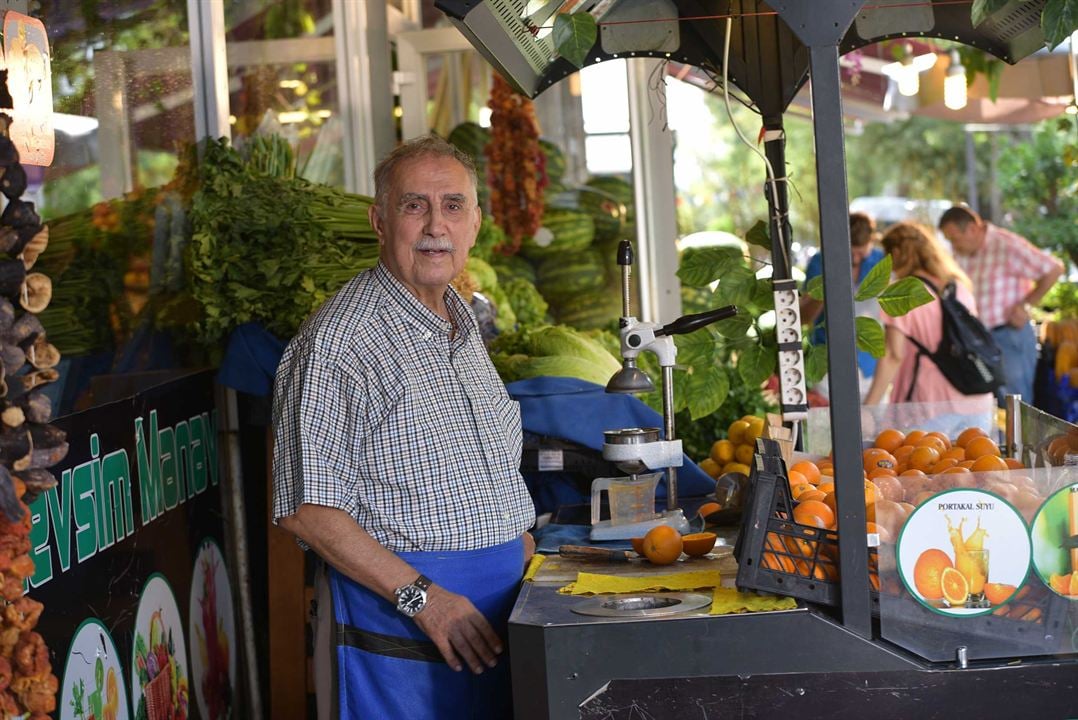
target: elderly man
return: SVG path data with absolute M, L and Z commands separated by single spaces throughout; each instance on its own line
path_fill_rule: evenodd
M 376 197 L 369 216 L 381 244 L 379 264 L 350 281 L 305 322 L 285 352 L 278 369 L 274 398 L 274 519 L 325 560 L 325 571 L 317 592 L 315 660 L 320 717 L 439 718 L 499 718 L 511 716 L 507 663 L 498 660 L 505 647 L 505 627 L 526 559 L 534 547 L 526 531 L 534 521 L 534 507 L 519 471 L 522 439 L 518 404 L 509 398 L 484 349 L 471 310 L 448 284 L 463 268 L 480 226 L 474 166 L 464 154 L 437 137 L 424 137 L 396 148 L 375 170 Z
M 1020 394 L 1025 402 L 1033 403 L 1033 387 L 1037 358 L 1036 336 L 1030 321 L 1030 308 L 1038 304 L 1064 272 L 1064 264 L 1049 253 L 1034 246 L 1026 239 L 1014 233 L 986 222 L 975 211 L 963 206 L 955 206 L 944 212 L 939 221 L 940 230 L 951 244 L 957 261 L 972 281 L 980 319 L 991 331 L 1003 354 L 1005 383 L 999 392 L 999 401 L 1006 394 Z

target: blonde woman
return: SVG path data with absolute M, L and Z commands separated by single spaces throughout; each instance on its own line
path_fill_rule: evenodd
M 898 317 L 880 314 L 885 330 L 886 354 L 879 360 L 872 384 L 865 399 L 865 405 L 878 404 L 891 386 L 891 402 L 938 402 L 979 397 L 962 394 L 950 383 L 930 358 L 919 356 L 911 337 L 925 347 L 934 350 L 938 347 L 942 337 L 942 310 L 938 298 Z M 888 229 L 882 239 L 883 250 L 892 258 L 894 276 L 900 278 L 914 276 L 926 281 L 933 295 L 953 280 L 956 286 L 957 297 L 975 316 L 977 311 L 969 279 L 932 233 L 913 223 L 899 223 Z

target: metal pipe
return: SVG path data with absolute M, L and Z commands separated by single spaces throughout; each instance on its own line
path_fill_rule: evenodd
M 662 391 L 665 440 L 670 441 L 676 439 L 675 430 L 673 387 L 673 366 L 662 366 Z M 667 467 L 667 509 L 672 510 L 678 508 L 677 467 Z
M 1006 394 L 1005 399 L 1005 442 L 1004 453 L 1006 457 L 1020 459 L 1023 450 L 1021 437 L 1022 433 L 1021 418 L 1021 396 L 1016 394 Z
M 230 533 L 227 538 L 237 587 L 244 662 L 239 664 L 246 668 L 247 699 L 250 717 L 258 718 L 263 717 L 256 647 L 251 595 L 251 580 L 242 485 L 243 471 L 240 450 L 238 412 L 236 390 L 224 387 L 223 420 L 220 431 L 226 441 L 222 444 L 228 456 L 228 471 L 222 479 L 227 496 L 224 500 Z
M 774 280 L 787 279 L 791 277 L 789 257 L 791 241 L 791 227 L 788 214 L 788 190 L 786 180 L 785 138 L 782 114 L 775 117 L 764 117 L 765 140 L 764 145 L 765 154 L 776 176 L 773 184 L 769 182 L 765 184 L 765 196 L 768 202 L 773 271 L 772 276 Z

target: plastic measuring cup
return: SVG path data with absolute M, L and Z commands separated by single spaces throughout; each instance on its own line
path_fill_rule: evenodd
M 591 515 L 593 525 L 599 522 L 600 514 L 601 492 L 606 491 L 608 495 L 611 525 L 623 525 L 652 519 L 656 516 L 655 509 L 655 490 L 661 473 L 656 472 L 629 477 L 597 478 L 592 483 Z

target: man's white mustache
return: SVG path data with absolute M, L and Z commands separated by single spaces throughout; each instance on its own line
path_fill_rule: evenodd
M 415 248 L 420 251 L 452 251 L 453 247 L 452 242 L 447 239 L 437 239 L 431 238 L 429 239 L 421 239 Z

